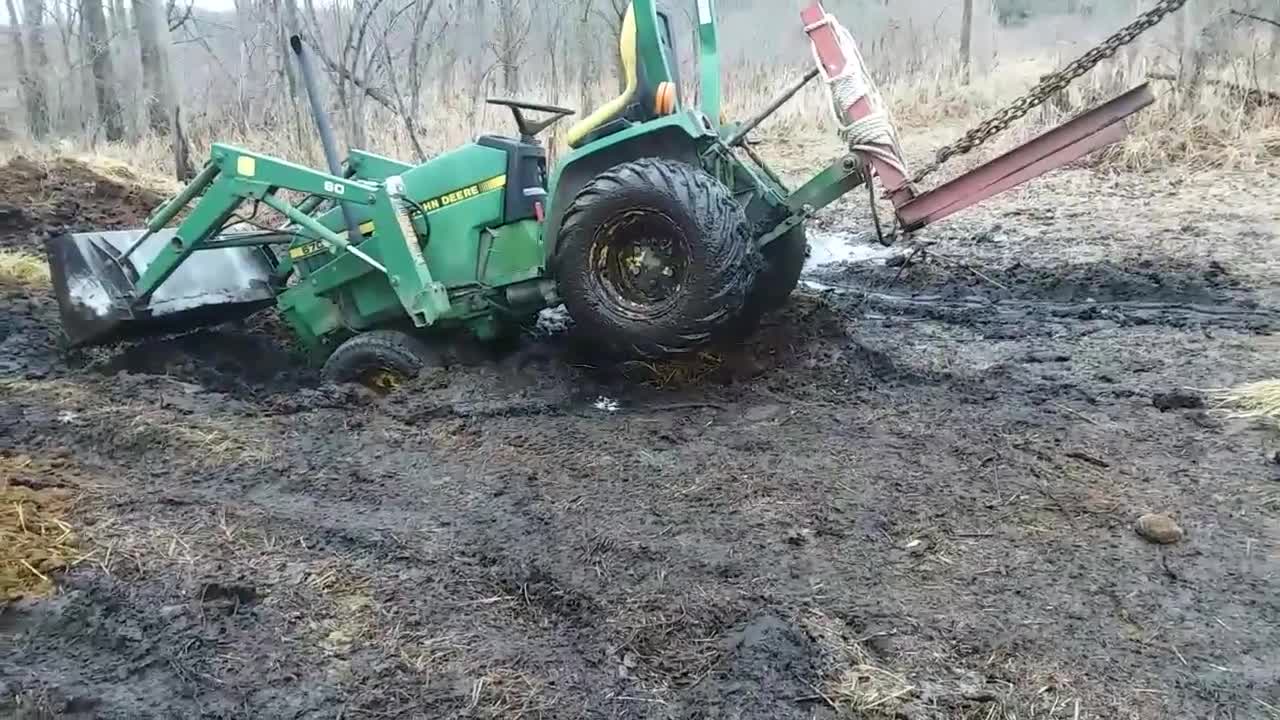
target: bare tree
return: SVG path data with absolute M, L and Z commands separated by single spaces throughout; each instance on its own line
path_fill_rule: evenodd
M 549 33 L 547 53 L 548 57 L 550 90 L 552 97 L 558 97 L 561 87 L 560 60 L 563 32 L 562 32 L 564 16 L 569 12 L 570 7 L 554 7 L 554 17 Z
M 487 58 L 482 55 L 473 59 L 472 70 L 472 85 L 477 96 L 483 96 L 485 92 L 485 86 L 491 66 L 486 64 Z M 476 37 L 486 37 L 489 31 L 486 19 L 488 6 L 491 0 L 474 0 L 474 11 L 473 32 Z
M 153 132 L 164 135 L 169 133 L 175 102 L 170 70 L 168 22 L 162 4 L 157 0 L 132 0 L 137 25 L 147 124 Z
M 130 23 L 129 22 L 128 12 L 125 7 L 123 0 L 109 0 L 105 8 L 108 21 L 108 29 L 114 43 L 119 43 L 126 39 Z
M 389 29 L 395 27 L 400 16 L 410 9 L 414 10 L 408 58 L 408 100 L 402 91 L 398 81 L 400 58 L 394 57 L 387 36 L 381 44 L 384 52 L 384 71 L 388 79 L 395 104 L 394 110 L 401 120 L 419 159 L 425 161 L 427 156 L 419 138 L 416 116 L 421 106 L 422 79 L 424 75 L 423 66 L 428 60 L 439 38 L 450 24 L 446 17 L 438 32 L 428 41 L 425 29 L 434 11 L 436 0 L 412 0 L 393 14 L 387 24 Z
M 100 121 L 107 141 L 123 140 L 124 132 L 121 109 L 115 93 L 116 89 L 106 21 L 101 0 L 81 0 L 81 12 L 85 50 L 90 60 L 94 99 Z
M 630 6 L 630 0 L 597 0 L 593 15 L 603 23 L 605 28 L 605 47 L 609 57 L 613 59 L 619 92 L 625 89 L 626 79 L 621 57 L 618 49 L 620 36 L 627 11 Z M 584 26 L 584 31 L 590 32 L 589 27 Z
M 960 39 L 960 57 L 962 77 L 967 84 L 971 75 L 973 20 L 974 13 L 973 0 L 963 0 L 962 21 Z
M 10 20 L 9 24 L 13 31 L 14 68 L 17 70 L 19 85 L 24 95 L 27 107 L 29 127 L 30 125 L 30 88 L 33 79 L 28 69 L 21 19 L 12 0 L 6 0 L 6 7 Z
M 580 23 L 581 27 L 578 33 L 579 83 L 579 109 L 583 116 L 591 112 L 594 104 L 593 93 L 593 84 L 595 80 L 594 54 L 591 40 L 592 36 L 589 25 L 591 0 L 582 0 L 582 13 Z
M 26 29 L 26 58 L 30 68 L 36 68 L 37 72 L 27 73 L 20 64 L 19 68 L 23 73 L 21 79 L 24 95 L 29 130 L 34 139 L 41 139 L 50 132 L 45 72 L 49 62 L 46 47 L 44 20 L 45 13 L 44 0 L 26 0 L 24 7 L 24 17 Z M 17 43 L 17 51 L 22 52 L 22 42 Z
M 238 65 L 236 75 L 236 90 L 238 110 L 236 114 L 243 130 L 247 131 L 251 120 L 249 95 L 251 82 L 249 76 L 252 70 L 256 22 L 252 16 L 253 6 L 252 0 L 235 0 L 236 29 L 239 41 L 238 46 Z
M 495 49 L 502 72 L 504 90 L 509 96 L 520 94 L 520 68 L 525 47 L 529 33 L 528 8 L 523 0 L 499 0 L 499 41 Z

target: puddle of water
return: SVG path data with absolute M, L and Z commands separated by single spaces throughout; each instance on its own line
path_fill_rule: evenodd
M 809 256 L 804 266 L 804 272 L 807 274 L 825 266 L 840 263 L 867 263 L 884 264 L 885 260 L 898 253 L 893 247 L 885 247 L 876 243 L 867 243 L 852 233 L 844 232 L 811 232 L 808 237 L 810 248 Z
M 813 280 L 802 279 L 799 284 L 801 287 L 818 292 L 825 292 L 829 291 L 840 294 L 860 292 L 852 287 L 837 286 Z

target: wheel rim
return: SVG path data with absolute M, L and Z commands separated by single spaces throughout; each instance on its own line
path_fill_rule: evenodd
M 359 375 L 359 382 L 369 389 L 382 394 L 387 394 L 396 390 L 401 386 L 405 379 L 403 374 L 390 368 L 380 367 L 366 370 Z
M 594 236 L 590 251 L 591 281 L 596 295 L 614 312 L 632 318 L 652 318 L 670 311 L 677 303 L 688 272 L 690 248 L 676 222 L 664 214 L 648 210 L 640 210 L 625 213 L 600 227 Z

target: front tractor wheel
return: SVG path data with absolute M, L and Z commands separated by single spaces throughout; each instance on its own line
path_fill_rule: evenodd
M 387 394 L 397 389 L 404 383 L 417 377 L 431 362 L 431 353 L 423 343 L 409 334 L 398 331 L 379 330 L 361 333 L 349 339 L 337 348 L 324 364 L 322 373 L 325 380 L 335 383 L 358 383 L 378 393 Z
M 688 353 L 729 335 L 742 311 L 760 261 L 749 235 L 746 218 L 725 187 L 706 173 L 690 165 L 665 159 L 645 159 L 619 165 L 599 175 L 581 190 L 565 213 L 555 267 L 560 293 L 580 335 L 594 349 L 610 357 L 662 358 Z

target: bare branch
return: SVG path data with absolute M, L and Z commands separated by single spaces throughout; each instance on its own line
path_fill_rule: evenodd
M 396 79 L 395 62 L 391 55 L 390 43 L 384 43 L 383 48 L 386 66 L 386 70 L 396 105 L 395 111 L 403 122 L 415 151 L 420 161 L 426 161 L 426 153 L 419 141 L 415 122 L 412 114 L 406 107 L 403 95 L 400 91 Z
M 1228 81 L 1211 78 L 1200 78 L 1200 83 L 1225 89 L 1233 96 L 1250 105 L 1256 106 L 1273 105 L 1280 105 L 1280 93 L 1259 88 L 1252 88 Z M 1154 72 L 1149 74 L 1150 79 L 1172 82 L 1178 82 L 1180 79 L 1176 74 Z
M 1280 20 L 1272 19 L 1233 9 L 1228 13 L 1243 18 L 1248 19 L 1267 24 L 1280 28 Z
M 176 8 L 177 0 L 169 0 L 166 7 L 166 16 L 170 32 L 177 30 L 183 26 L 192 19 L 194 0 L 188 0 L 185 7 L 181 9 Z
M 382 90 L 369 84 L 366 80 L 359 78 L 336 62 L 316 43 L 310 43 L 314 53 L 329 72 L 335 75 L 341 80 L 351 84 L 380 105 L 394 112 L 396 108 L 395 101 Z

